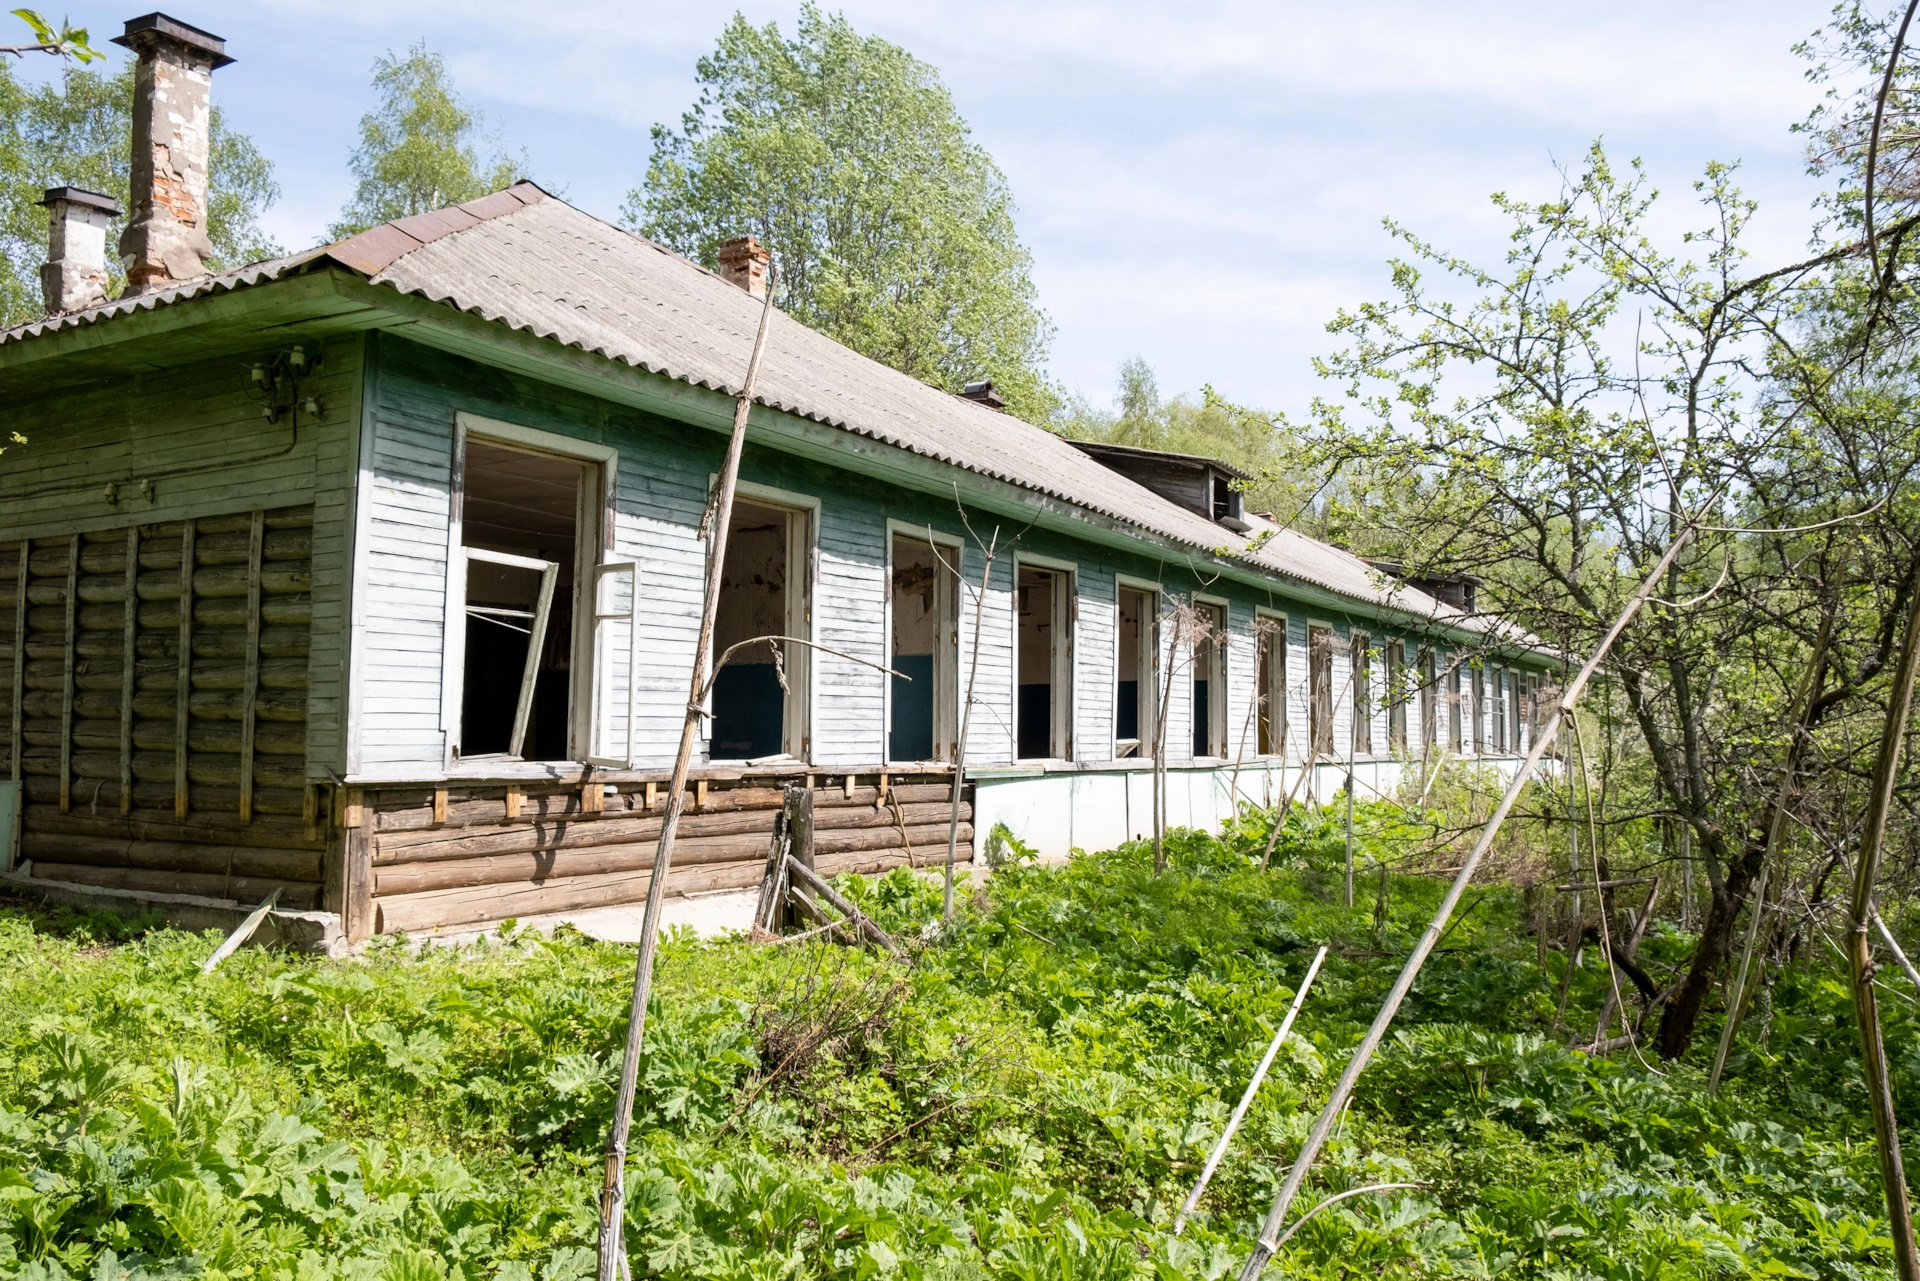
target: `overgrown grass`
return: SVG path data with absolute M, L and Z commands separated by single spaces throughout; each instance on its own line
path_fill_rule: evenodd
M 636 1269 L 670 1278 L 1220 1277 L 1232 1270 L 1319 1103 L 1445 888 L 1435 877 L 1360 875 L 1355 908 L 1340 907 L 1340 838 L 1331 816 L 1297 809 L 1270 871 L 1256 866 L 1269 821 L 1253 813 L 1219 838 L 1180 832 L 1164 877 L 1139 845 L 1046 868 L 1014 864 L 968 892 L 957 921 L 941 929 L 938 889 L 904 872 L 847 886 L 893 931 L 922 941 L 908 967 L 817 941 L 773 947 L 675 937 L 663 949 L 636 1126 L 629 1229 Z M 218 939 L 0 906 L 0 1277 L 551 1278 L 589 1276 L 598 1170 L 632 969 L 629 949 L 510 931 L 457 953 L 385 945 L 350 963 L 243 950 L 210 978 L 197 969 Z M 1706 1098 L 1700 1067 L 1586 1058 L 1551 1031 L 1564 957 L 1541 967 L 1516 893 L 1484 887 L 1431 962 L 1303 1201 L 1364 1183 L 1420 1181 L 1422 1190 L 1350 1199 L 1307 1225 L 1272 1267 L 1273 1276 L 1870 1277 L 1890 1275 L 1844 987 L 1816 968 L 1777 984 L 1766 1051 L 1744 1046 L 1719 1100 Z M 1320 942 L 1336 949 L 1196 1221 L 1176 1240 L 1169 1224 Z M 1904 1106 L 1920 1106 L 1920 1048 L 1909 1005 L 1889 1000 Z M 1362 862 L 1410 839 L 1384 805 L 1363 808 Z M 1607 979 L 1595 959 L 1574 974 L 1572 1026 L 1592 1027 Z M 1656 970 L 1684 955 L 1684 940 L 1655 934 L 1646 949 Z

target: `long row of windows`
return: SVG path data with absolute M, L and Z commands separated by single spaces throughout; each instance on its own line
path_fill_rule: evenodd
M 469 431 L 463 419 L 456 473 L 449 600 L 450 752 L 456 758 L 632 760 L 646 618 L 637 565 L 607 558 L 603 501 L 614 459 L 550 451 L 542 434 L 487 422 Z M 1305 680 L 1290 686 L 1287 620 L 1263 614 L 1254 620 L 1254 705 L 1230 711 L 1228 613 L 1223 602 L 1176 597 L 1124 578 L 1116 583 L 1113 687 L 1081 696 L 1112 699 L 1113 758 L 1148 758 L 1168 733 L 1170 706 L 1186 701 L 1192 756 L 1223 760 L 1252 746 L 1258 756 L 1323 759 L 1375 755 L 1376 700 L 1384 698 L 1386 750 L 1406 754 L 1409 706 L 1418 705 L 1421 752 L 1444 740 L 1455 753 L 1517 751 L 1533 678 L 1495 668 L 1437 664 L 1432 650 L 1417 651 L 1410 680 L 1406 645 L 1396 640 L 1379 649 L 1357 630 L 1342 645 L 1331 625 L 1308 624 Z M 810 677 L 817 502 L 745 485 L 733 508 L 715 626 L 708 740 L 710 760 L 811 759 Z M 978 605 L 960 588 L 958 546 L 895 530 L 890 537 L 885 619 L 889 692 L 886 756 L 893 761 L 952 760 L 958 740 L 966 679 L 960 671 L 961 635 Z M 1012 744 L 1020 759 L 1074 759 L 1077 600 L 1075 567 L 1021 555 L 1015 564 L 1012 652 L 988 667 L 1012 666 Z M 1290 739 L 1289 692 L 1303 692 L 1304 738 Z M 1336 744 L 1336 706 L 1348 711 L 1351 740 Z M 1004 621 L 984 628 L 983 645 L 1005 644 Z M 822 621 L 843 633 L 861 620 L 851 616 Z M 1079 755 L 1102 758 L 1105 744 L 1087 744 Z M 1384 661 L 1385 681 L 1375 681 L 1376 655 Z

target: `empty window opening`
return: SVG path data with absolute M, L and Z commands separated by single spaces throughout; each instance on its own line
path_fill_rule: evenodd
M 1434 654 L 1430 649 L 1422 648 L 1418 656 L 1418 670 L 1421 729 L 1421 755 L 1424 760 L 1438 744 L 1438 712 L 1437 701 L 1439 693 L 1436 683 Z
M 1404 642 L 1394 641 L 1387 646 L 1388 736 L 1390 750 L 1404 755 L 1408 748 L 1407 708 L 1410 692 L 1406 687 L 1406 655 Z
M 1456 664 L 1447 672 L 1447 696 L 1449 707 L 1449 748 L 1456 755 L 1464 752 L 1464 719 L 1466 711 L 1466 699 L 1463 687 L 1463 673 Z
M 1310 627 L 1308 631 L 1309 665 L 1309 728 L 1312 754 L 1322 760 L 1333 756 L 1334 738 L 1333 720 L 1334 698 L 1332 683 L 1334 634 L 1330 627 Z
M 764 637 L 805 637 L 807 518 L 806 513 L 737 499 L 731 516 L 714 637 L 713 662 L 719 664 L 712 687 L 710 759 L 743 760 L 806 755 L 803 718 L 807 647 L 784 641 L 750 643 Z
M 1115 758 L 1145 757 L 1154 754 L 1158 596 L 1153 592 L 1123 587 L 1118 590 L 1118 641 L 1115 714 Z
M 954 553 L 939 554 L 927 541 L 898 536 L 892 540 L 890 663 L 897 675 L 889 677 L 891 693 L 888 758 L 895 761 L 951 760 L 955 735 L 953 724 L 957 665 L 956 580 L 951 564 Z
M 1072 594 L 1069 574 L 1022 565 L 1017 574 L 1017 751 L 1022 759 L 1064 758 L 1071 757 L 1070 700 Z
M 1263 756 L 1281 756 L 1285 754 L 1288 722 L 1286 705 L 1287 653 L 1286 625 L 1284 620 L 1263 617 L 1257 621 L 1256 674 L 1257 698 L 1257 753 Z
M 1486 673 L 1477 663 L 1470 672 L 1472 732 L 1473 749 L 1476 755 L 1485 754 L 1487 750 L 1485 707 L 1486 687 Z
M 460 506 L 464 608 L 463 668 L 460 718 L 455 750 L 459 757 L 505 756 L 536 760 L 571 759 L 575 587 L 580 559 L 581 511 L 589 464 L 468 437 L 465 445 Z
M 1224 758 L 1228 755 L 1226 701 L 1227 688 L 1226 677 L 1227 633 L 1224 607 L 1196 602 L 1192 651 L 1193 711 L 1192 716 L 1193 752 L 1196 757 Z
M 1370 639 L 1365 633 L 1353 632 L 1350 639 L 1349 649 L 1353 720 L 1352 735 L 1352 750 L 1357 755 L 1367 755 L 1373 752 L 1371 666 Z
M 1506 672 L 1498 666 L 1490 669 L 1491 700 L 1488 715 L 1492 747 L 1496 754 L 1504 754 L 1507 749 L 1507 713 Z

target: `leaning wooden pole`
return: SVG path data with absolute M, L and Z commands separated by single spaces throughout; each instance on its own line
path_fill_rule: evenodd
M 715 493 L 708 530 L 705 595 L 684 720 L 646 901 L 620 1079 L 606 1154 L 598 1240 L 598 1281 L 625 1281 L 627 1274 L 624 1227 L 624 1169 L 662 908 L 678 824 L 683 810 L 689 772 L 701 725 L 708 658 L 715 627 L 730 520 L 747 425 L 772 314 L 775 277 L 770 268 L 766 295 L 743 387 L 737 401 L 729 443 Z
M 950 799 L 949 829 L 943 879 L 943 919 L 951 921 L 954 910 L 954 883 L 961 801 L 964 787 L 965 764 L 978 668 L 985 602 L 997 549 L 999 529 L 996 525 L 992 540 L 985 546 L 980 588 L 976 594 L 968 673 L 959 734 L 955 746 L 953 780 Z M 956 553 L 956 571 L 962 568 L 960 556 Z M 977 825 L 975 839 L 979 839 Z
M 1660 579 L 1695 532 L 1696 521 L 1683 526 L 1656 565 L 1650 571 L 1585 664 L 1566 687 L 1555 709 L 1536 733 L 1529 754 L 1516 773 L 1334 1089 L 1278 1193 L 1241 1274 L 1241 1281 L 1256 1281 L 1280 1243 L 1282 1225 L 1313 1164 L 1346 1107 L 1358 1079 L 1386 1033 L 1430 953 L 1435 949 L 1460 899 L 1497 834 L 1550 747 L 1561 724 L 1623 630 L 1656 589 Z
M 1895 674 L 1858 855 L 1855 861 L 1847 946 L 1853 998 L 1863 1053 L 1863 1063 L 1894 1249 L 1896 1272 L 1901 1281 L 1920 1281 L 1920 1253 L 1916 1247 L 1885 1048 L 1873 982 L 1875 968 L 1869 931 L 1874 918 L 1873 898 L 1905 733 L 1911 713 L 1916 672 L 1920 670 L 1920 584 L 1910 584 L 1910 601 L 1901 657 Z

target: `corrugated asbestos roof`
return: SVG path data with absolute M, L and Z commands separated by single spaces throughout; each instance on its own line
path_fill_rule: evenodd
M 348 267 L 377 283 L 654 373 L 736 396 L 750 356 L 762 304 L 743 290 L 658 245 L 580 211 L 526 183 L 464 205 L 386 224 L 334 245 L 0 332 L 1 345 L 202 295 L 249 287 L 324 260 Z M 934 388 L 863 356 L 779 312 L 774 312 L 755 401 L 1024 488 L 1161 536 L 1203 555 L 1220 551 L 1282 579 L 1294 579 L 1360 602 L 1456 625 L 1477 624 L 1421 591 L 1391 583 L 1354 555 L 1288 529 L 1257 530 L 1251 541 L 1165 499 L 1041 428 Z

